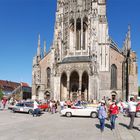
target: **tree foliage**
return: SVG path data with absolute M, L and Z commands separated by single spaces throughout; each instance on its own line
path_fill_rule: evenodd
M 0 100 L 1 100 L 4 94 L 3 93 L 1 87 L 0 89 Z
M 140 87 L 139 85 L 138 89 L 139 97 L 140 95 Z

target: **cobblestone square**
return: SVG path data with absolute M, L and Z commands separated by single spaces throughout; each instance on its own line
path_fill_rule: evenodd
M 110 122 L 106 120 L 106 124 L 105 131 L 102 133 L 100 132 L 98 119 L 94 119 L 87 117 L 73 117 L 69 118 L 63 117 L 58 113 L 54 114 L 46 113 L 46 112 L 39 117 L 32 117 L 32 116 L 28 114 L 18 113 L 13 113 L 8 110 L 4 110 L 6 111 L 0 111 L 0 140 L 110 140 L 139 140 L 140 136 L 140 132 L 137 128 L 138 124 L 140 124 L 140 120 L 139 118 L 135 118 L 135 129 L 131 130 L 126 129 L 128 124 L 129 124 L 129 118 L 125 117 L 120 114 L 116 122 L 116 127 L 115 131 L 111 131 L 110 128 Z

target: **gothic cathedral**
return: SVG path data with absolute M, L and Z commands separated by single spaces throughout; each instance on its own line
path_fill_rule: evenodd
M 44 54 L 41 56 L 40 36 L 39 34 L 38 41 L 37 55 L 33 59 L 32 82 L 32 98 L 44 99 L 45 98 L 57 100 L 68 100 L 66 99 L 76 100 L 78 99 L 87 101 L 92 100 L 99 100 L 105 97 L 112 98 L 127 100 L 129 95 L 138 95 L 138 70 L 136 59 L 136 53 L 132 51 L 131 44 L 131 31 L 129 25 L 128 30 L 122 49 L 121 50 L 109 35 L 108 30 L 108 25 L 106 13 L 106 0 L 57 0 L 57 4 L 56 19 L 54 33 L 53 43 L 50 47 L 50 51 L 46 53 L 46 44 L 44 41 Z

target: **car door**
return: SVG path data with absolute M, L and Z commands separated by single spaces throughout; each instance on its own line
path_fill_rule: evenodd
M 81 111 L 82 116 L 90 116 L 91 110 L 91 109 L 85 107 L 82 109 L 82 113 Z
M 85 109 L 87 108 L 82 107 L 78 107 L 80 108 L 75 109 L 74 114 L 77 116 L 87 116 L 87 112 L 89 112 Z
M 24 103 L 20 103 L 19 111 L 22 112 L 24 112 Z
M 29 109 L 28 104 L 25 103 L 24 106 L 24 112 L 28 112 Z
M 24 107 L 23 103 L 17 103 L 13 109 L 18 112 L 23 112 L 24 109 L 22 108 Z
M 17 103 L 14 107 L 13 109 L 16 111 L 20 111 L 20 103 Z
M 29 112 L 29 110 L 33 110 L 33 104 L 29 103 L 25 103 L 24 108 L 24 112 Z

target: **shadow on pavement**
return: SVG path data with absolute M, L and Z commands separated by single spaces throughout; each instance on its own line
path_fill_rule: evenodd
M 105 127 L 109 129 L 111 129 L 111 125 L 109 124 L 105 124 Z M 96 128 L 100 129 L 100 124 L 95 124 Z
M 127 125 L 123 123 L 120 123 L 118 124 L 128 129 L 128 125 Z
M 121 123 L 118 124 L 120 125 L 127 128 L 128 129 L 130 128 L 125 124 Z M 134 126 L 133 129 L 140 131 L 139 127 Z
M 105 127 L 111 129 L 111 125 L 109 124 L 105 124 Z
M 99 124 L 95 124 L 96 128 L 100 129 L 100 125 Z
M 134 125 L 133 129 L 140 131 L 139 127 L 135 127 Z

